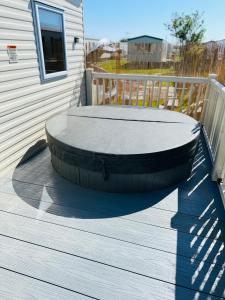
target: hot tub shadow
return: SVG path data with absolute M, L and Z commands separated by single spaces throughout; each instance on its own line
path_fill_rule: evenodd
M 52 167 L 49 150 L 46 149 L 24 164 L 18 165 L 13 174 L 12 183 L 14 191 L 21 199 L 39 211 L 43 211 L 48 213 L 65 217 L 88 219 L 95 218 L 110 218 L 132 214 L 146 209 L 157 204 L 174 190 L 174 187 L 161 190 L 149 193 L 128 194 L 110 193 L 97 191 L 83 188 L 66 180 L 57 174 Z

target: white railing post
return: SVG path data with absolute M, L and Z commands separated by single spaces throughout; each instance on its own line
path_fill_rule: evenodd
M 217 79 L 217 74 L 211 73 L 213 74 L 209 74 L 209 80 L 213 79 Z
M 93 69 L 89 68 L 90 69 L 86 69 L 86 105 L 93 105 Z

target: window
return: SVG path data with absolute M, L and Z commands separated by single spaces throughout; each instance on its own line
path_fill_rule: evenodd
M 64 21 L 63 10 L 45 5 L 38 2 L 34 2 L 34 9 L 35 19 L 36 33 L 38 48 L 39 59 L 41 66 L 41 75 L 42 79 L 50 79 L 56 77 L 66 75 L 67 71 L 66 51 L 65 40 Z

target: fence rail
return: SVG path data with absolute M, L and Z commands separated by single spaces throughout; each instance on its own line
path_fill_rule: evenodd
M 90 72 L 87 77 L 91 82 L 87 85 L 92 89 L 87 93 L 91 96 L 91 105 L 104 105 L 108 104 L 141 106 L 145 107 L 166 108 L 172 110 L 183 112 L 195 117 L 196 119 L 200 119 L 203 108 L 208 82 L 208 78 L 200 77 L 186 77 L 164 76 L 158 76 L 125 74 L 100 73 L 88 71 L 86 72 Z
M 225 87 L 217 81 L 215 75 L 212 75 L 207 78 L 203 77 L 186 77 L 164 76 L 157 76 L 130 74 L 96 73 L 89 69 L 87 71 L 87 93 L 88 105 L 127 105 L 167 109 L 184 113 L 189 115 L 200 121 L 203 125 L 212 155 L 214 165 L 212 175 L 213 180 L 221 181 L 225 179 Z

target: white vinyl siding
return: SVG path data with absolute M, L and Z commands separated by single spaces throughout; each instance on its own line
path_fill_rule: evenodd
M 82 3 L 78 0 L 51 0 L 39 1 L 52 6 L 59 6 L 63 8 L 65 21 L 66 46 L 67 54 L 67 64 L 68 66 L 67 75 L 68 76 L 42 84 L 40 77 L 40 66 L 37 53 L 31 6 L 29 0 L 1 0 L 0 5 L 0 170 L 17 163 L 29 148 L 38 140 L 45 138 L 45 121 L 55 113 L 63 111 L 71 106 L 78 105 L 85 103 L 84 60 L 83 13 Z M 10 64 L 7 52 L 7 44 L 17 45 L 18 63 Z M 74 36 L 79 37 L 79 43 L 74 46 L 73 44 Z

